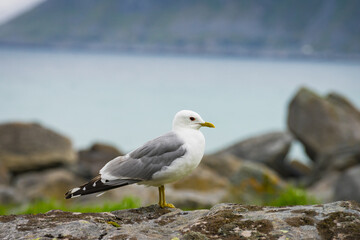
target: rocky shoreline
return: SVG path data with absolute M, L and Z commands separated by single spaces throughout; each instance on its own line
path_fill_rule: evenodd
M 277 198 L 282 191 L 290 184 L 304 187 L 322 202 L 329 202 L 343 200 L 351 200 L 360 201 L 360 112 L 344 97 L 336 93 L 331 93 L 326 96 L 320 96 L 308 89 L 302 87 L 292 99 L 288 108 L 288 129 L 281 132 L 271 132 L 243 140 L 214 154 L 205 156 L 200 165 L 192 175 L 176 183 L 170 185 L 167 189 L 167 199 L 178 207 L 187 208 L 211 207 L 222 202 L 231 202 L 262 205 Z M 29 123 L 5 123 L 0 125 L 0 204 L 22 204 L 41 199 L 63 199 L 63 194 L 69 189 L 91 179 L 106 162 L 122 154 L 118 149 L 101 143 L 95 144 L 89 148 L 76 152 L 73 148 L 70 139 L 40 125 Z M 142 205 L 154 204 L 157 200 L 157 194 L 154 189 L 134 185 L 111 191 L 103 196 L 103 200 L 117 200 L 129 195 L 136 196 L 142 199 Z M 300 141 L 312 162 L 310 167 L 294 159 L 288 159 L 287 155 L 294 141 Z M 90 196 L 72 200 L 75 203 L 100 201 Z
M 360 239 L 360 205 L 355 202 L 341 201 L 322 205 L 283 207 L 277 208 L 225 203 L 216 205 L 209 210 L 183 211 L 179 209 L 162 209 L 155 205 L 142 208 L 102 213 L 87 213 L 65 212 L 58 210 L 53 210 L 44 214 L 28 215 L 18 215 L 0 216 L 0 239 L 7 239 L 97 239 L 182 239 L 186 240 L 195 239 L 205 240 L 210 239 L 282 239 Z

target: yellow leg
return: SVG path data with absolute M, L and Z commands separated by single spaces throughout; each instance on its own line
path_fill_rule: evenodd
M 165 196 L 165 189 L 163 185 L 158 188 L 159 190 L 159 204 L 161 208 L 165 208 L 166 207 L 170 208 L 174 208 L 176 207 L 172 204 L 168 203 L 166 203 Z

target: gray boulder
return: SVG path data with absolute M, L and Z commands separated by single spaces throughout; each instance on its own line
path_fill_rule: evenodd
M 76 161 L 76 157 L 69 139 L 51 130 L 44 128 L 38 124 L 20 123 L 9 123 L 0 125 L 0 160 L 11 172 L 19 172 L 40 169 L 55 165 L 72 163 Z
M 293 171 L 289 173 L 289 175 L 296 176 L 300 177 L 309 175 L 312 171 L 312 165 L 305 164 L 305 163 L 301 161 L 296 159 L 293 159 L 291 160 L 286 163 L 290 165 L 289 169 L 290 169 Z
M 0 185 L 7 185 L 9 183 L 10 179 L 10 175 L 8 170 L 7 167 L 6 168 L 4 164 L 0 159 Z
M 64 195 L 68 190 L 81 184 L 85 182 L 85 180 L 78 177 L 74 174 L 68 170 L 60 168 L 49 169 L 49 170 L 34 172 L 25 173 L 17 176 L 14 181 L 14 185 L 17 191 L 21 192 L 26 198 L 30 200 L 49 199 L 64 199 Z
M 213 155 L 205 155 L 200 164 L 200 167 L 205 166 L 211 169 L 219 175 L 227 178 L 237 171 L 241 165 L 243 160 L 243 159 L 237 157 L 231 154 L 217 154 Z
M 118 156 L 123 155 L 119 150 L 112 146 L 105 144 L 97 143 L 92 145 L 89 149 L 79 151 L 78 156 L 77 168 L 76 169 L 77 173 L 88 179 L 91 179 L 99 174 L 99 170 L 108 162 L 114 158 Z
M 289 149 L 291 145 L 292 137 L 289 133 L 285 132 L 273 132 L 258 136 L 252 137 L 237 143 L 217 153 L 220 154 L 231 154 L 235 156 L 243 159 L 247 159 L 251 160 L 268 165 L 276 164 L 278 162 L 282 162 L 287 154 Z
M 241 159 L 230 154 L 224 154 L 220 155 L 215 155 L 205 156 L 199 167 L 189 176 L 175 183 L 171 184 L 167 188 L 167 193 L 168 199 L 175 204 L 175 206 L 194 209 L 199 208 L 208 208 L 220 202 L 232 202 L 248 204 L 253 203 L 262 204 L 276 198 L 286 185 L 286 184 L 277 173 L 263 164 L 249 161 Z
M 267 207 L 233 204 L 218 204 L 208 210 L 183 211 L 179 209 L 162 209 L 155 205 L 143 208 L 101 213 L 76 213 L 53 210 L 45 214 L 0 216 L 0 239 L 101 239 L 105 240 L 116 239 L 183 239 L 187 240 L 194 239 L 292 239 L 360 239 L 360 205 L 355 202 L 335 202 L 329 204 L 309 206 Z
M 191 209 L 204 208 L 208 208 L 220 202 L 229 187 L 229 180 L 225 177 L 218 174 L 210 168 L 203 165 L 200 165 L 194 172 L 185 178 L 178 181 L 172 184 L 167 187 L 167 198 L 178 207 L 190 208 Z
M 360 202 L 360 164 L 359 166 L 351 168 L 341 174 L 335 184 L 335 191 L 334 196 L 335 200 L 353 200 L 359 202 Z
M 308 193 L 310 194 L 320 201 L 320 202 L 327 203 L 334 201 L 335 197 L 335 187 L 338 180 L 341 174 L 340 172 L 336 171 L 327 171 L 329 172 L 325 172 L 321 178 L 313 184 L 307 188 Z
M 22 193 L 18 191 L 14 188 L 9 186 L 0 185 L 0 204 L 3 205 L 18 205 L 27 201 L 27 199 Z
M 273 200 L 278 197 L 281 192 L 286 186 L 286 184 L 276 172 L 262 164 L 254 162 L 246 161 L 242 161 L 240 166 L 234 174 L 229 175 L 230 184 L 227 190 L 227 195 L 223 199 L 223 201 L 228 202 L 232 202 L 248 204 L 258 204 L 260 205 Z
M 216 153 L 215 155 L 219 155 L 230 154 L 242 159 L 251 160 L 251 161 L 264 164 L 277 172 L 284 177 L 298 176 L 296 175 L 291 166 L 286 160 L 286 156 L 291 146 L 292 140 L 292 136 L 287 132 L 274 132 L 252 137 L 245 140 L 239 142 L 227 148 Z
M 288 111 L 288 127 L 293 134 L 304 146 L 307 154 L 312 160 L 316 162 L 316 174 L 327 169 L 332 169 L 343 170 L 360 163 L 360 112 L 345 98 L 337 94 L 332 93 L 325 97 L 320 96 L 306 88 L 302 88 L 298 92 L 295 97 L 291 100 Z

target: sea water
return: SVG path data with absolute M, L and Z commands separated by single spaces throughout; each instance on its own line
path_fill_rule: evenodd
M 287 107 L 291 99 L 300 87 L 306 86 L 321 94 L 326 94 L 331 91 L 335 91 L 345 96 L 359 108 L 360 104 L 360 62 L 331 62 L 287 60 L 226 58 L 222 57 L 210 58 L 198 57 L 127 55 L 123 54 L 21 50 L 11 50 L 1 49 L 0 54 L 0 123 L 13 121 L 36 122 L 61 133 L 69 137 L 77 149 L 84 148 L 95 142 L 105 142 L 116 146 L 125 152 L 132 150 L 146 141 L 170 130 L 174 114 L 179 110 L 188 109 L 196 111 L 206 120 L 215 124 L 215 129 L 202 129 L 206 139 L 206 153 L 211 153 L 245 138 L 273 131 L 286 131 Z M 292 150 L 292 154 L 299 158 L 305 158 L 298 146 Z

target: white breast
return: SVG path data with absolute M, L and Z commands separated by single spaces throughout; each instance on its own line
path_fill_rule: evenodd
M 190 174 L 199 164 L 203 156 L 205 147 L 205 139 L 203 135 L 199 130 L 188 129 L 176 132 L 179 136 L 185 143 L 184 146 L 186 149 L 185 155 L 178 159 L 172 162 L 170 166 L 165 167 L 159 172 L 154 174 L 152 181 L 143 182 L 143 184 L 154 186 L 159 186 L 176 181 Z

